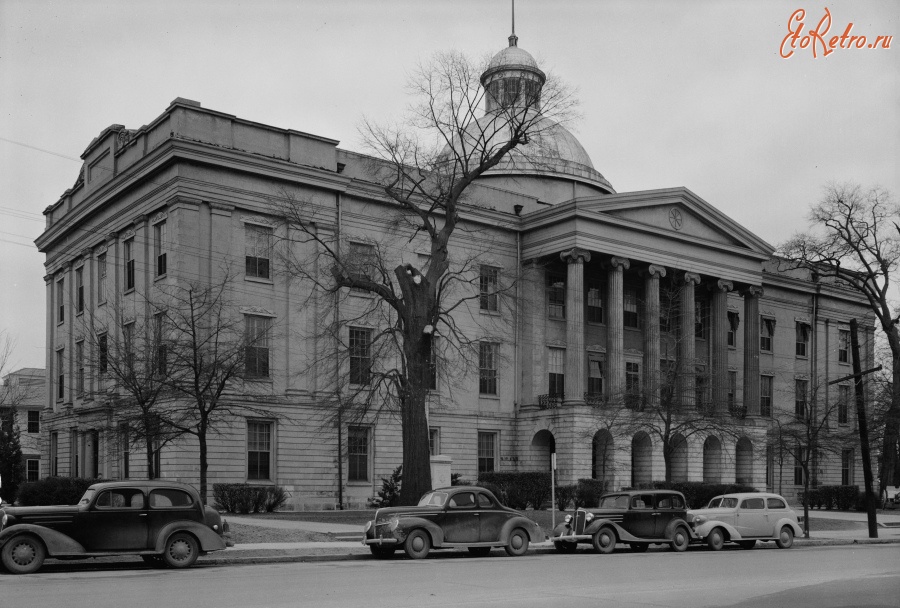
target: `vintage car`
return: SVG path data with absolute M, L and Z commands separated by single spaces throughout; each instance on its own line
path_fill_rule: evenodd
M 705 542 L 710 549 L 717 551 L 721 549 L 726 542 L 733 542 L 746 549 L 752 549 L 758 541 L 775 541 L 779 548 L 791 548 L 794 537 L 802 533 L 796 513 L 789 508 L 784 498 L 776 494 L 762 493 L 736 493 L 713 497 L 706 508 L 689 511 L 688 516 L 698 542 Z
M 527 552 L 530 542 L 543 541 L 545 537 L 539 525 L 519 512 L 503 506 L 491 492 L 481 487 L 453 486 L 433 490 L 425 494 L 416 507 L 393 507 L 377 509 L 373 520 L 365 524 L 363 544 L 368 545 L 375 558 L 390 558 L 400 546 L 411 559 L 424 559 L 434 549 L 465 548 L 474 556 L 486 556 L 493 547 L 503 547 L 509 556 L 520 556 Z
M 617 543 L 627 543 L 633 552 L 645 552 L 651 544 L 666 544 L 676 551 L 685 551 L 694 537 L 686 518 L 686 503 L 683 495 L 677 491 L 659 490 L 635 490 L 607 494 L 601 497 L 597 508 L 577 509 L 574 515 L 566 515 L 563 523 L 556 527 L 552 539 L 557 550 L 562 553 L 571 553 L 575 551 L 578 543 L 591 543 L 596 552 L 604 554 L 613 552 Z
M 900 486 L 888 486 L 883 489 L 882 494 L 882 502 L 881 507 L 884 509 L 889 509 L 900 508 Z
M 223 535 L 227 525 L 213 508 L 202 505 L 198 494 L 191 486 L 176 482 L 154 481 L 121 481 L 97 483 L 88 488 L 76 506 L 3 507 L 0 511 L 0 560 L 10 573 L 25 574 L 37 571 L 47 557 L 70 559 L 126 554 L 139 554 L 148 563 L 179 568 L 191 566 L 201 554 L 227 548 Z

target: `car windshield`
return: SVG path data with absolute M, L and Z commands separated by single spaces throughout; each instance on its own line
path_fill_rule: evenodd
M 77 505 L 81 506 L 89 504 L 94 495 L 96 491 L 93 489 L 87 489 L 79 501 Z
M 738 499 L 733 497 L 723 497 L 721 503 L 718 507 L 725 508 L 733 508 L 737 507 L 738 503 Z
M 629 498 L 625 495 L 620 495 L 616 496 L 611 496 L 603 497 L 600 501 L 599 508 L 615 508 L 626 509 L 628 506 Z
M 444 506 L 446 502 L 448 495 L 446 492 L 430 492 L 422 496 L 417 506 Z

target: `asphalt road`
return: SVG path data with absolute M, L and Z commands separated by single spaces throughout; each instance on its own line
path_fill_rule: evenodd
M 711 551 L 693 549 L 684 554 L 652 551 L 643 555 L 620 552 L 605 557 L 585 551 L 569 556 L 542 554 L 510 559 L 500 550 L 481 560 L 462 553 L 435 553 L 428 560 L 414 561 L 399 557 L 390 561 L 367 560 L 239 566 L 210 566 L 181 571 L 145 569 L 134 562 L 133 568 L 104 564 L 75 563 L 59 565 L 31 576 L 0 575 L 0 604 L 3 608 L 176 606 L 190 608 L 313 606 L 317 608 L 489 606 L 493 608 L 550 607 L 699 607 L 712 606 L 819 608 L 858 606 L 898 606 L 900 595 L 900 544 L 802 548 Z

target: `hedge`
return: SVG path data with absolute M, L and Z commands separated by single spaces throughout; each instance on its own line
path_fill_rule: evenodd
M 860 491 L 858 486 L 854 485 L 836 485 L 834 486 L 820 486 L 816 488 L 811 488 L 807 494 L 802 491 L 798 492 L 798 498 L 802 504 L 808 500 L 808 507 L 830 510 L 834 508 L 841 510 L 848 510 L 856 508 Z
M 48 477 L 43 480 L 23 484 L 19 489 L 16 499 L 16 503 L 23 506 L 68 505 L 76 505 L 88 487 L 104 480 L 98 479 L 75 478 L 65 477 Z
M 578 479 L 574 500 L 576 508 L 596 508 L 599 504 L 600 497 L 608 491 L 609 481 L 587 478 Z
M 677 482 L 655 481 L 648 484 L 640 484 L 637 489 L 667 489 L 681 492 L 685 497 L 688 508 L 696 509 L 705 507 L 713 497 L 724 494 L 746 492 L 757 492 L 754 487 L 741 484 L 730 484 L 699 482 Z
M 496 472 L 480 473 L 478 480 L 479 485 L 487 486 L 489 484 L 496 489 L 494 492 L 502 503 L 514 509 L 524 509 L 530 505 L 535 509 L 540 509 L 550 497 L 551 476 L 549 472 L 535 471 L 528 472 Z
M 275 511 L 283 506 L 289 497 L 287 493 L 281 486 L 253 486 L 246 484 L 213 484 L 213 495 L 215 507 L 221 511 L 244 514 Z

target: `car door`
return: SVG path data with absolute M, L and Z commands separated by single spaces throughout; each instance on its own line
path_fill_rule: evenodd
M 200 507 L 189 493 L 177 488 L 152 488 L 149 497 L 148 524 L 150 545 L 154 546 L 161 530 L 170 523 L 176 521 L 202 521 L 202 512 Z
M 463 491 L 455 494 L 449 498 L 444 514 L 441 519 L 441 526 L 444 533 L 445 541 L 449 543 L 479 543 L 480 531 L 480 513 L 476 508 L 475 493 L 470 491 Z
M 103 489 L 90 507 L 78 514 L 77 531 L 76 538 L 88 552 L 142 550 L 146 549 L 148 533 L 145 496 L 141 488 L 125 487 Z
M 767 524 L 766 519 L 765 499 L 763 497 L 741 498 L 735 517 L 735 527 L 742 537 L 749 538 L 771 536 L 765 532 Z
M 628 532 L 637 537 L 644 538 L 656 538 L 656 520 L 659 516 L 659 512 L 655 511 L 655 496 L 652 494 L 632 495 L 628 511 L 623 518 L 623 526 Z
M 685 508 L 682 498 L 676 494 L 670 495 L 657 495 L 657 499 L 654 519 L 655 537 L 664 539 L 669 522 L 674 518 L 682 516 Z
M 501 529 L 510 516 L 509 512 L 504 509 L 497 504 L 485 493 L 476 492 L 477 509 L 479 513 L 478 517 L 480 521 L 480 529 L 479 538 L 480 542 L 496 542 L 499 540 Z
M 768 497 L 766 500 L 767 513 L 765 535 L 771 537 L 775 536 L 775 524 L 780 520 L 789 516 L 790 510 L 783 499 L 776 497 Z

